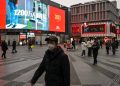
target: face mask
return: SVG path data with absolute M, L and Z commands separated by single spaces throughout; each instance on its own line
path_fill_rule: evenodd
M 49 50 L 53 50 L 55 47 L 55 45 L 53 44 L 48 44 L 48 48 Z

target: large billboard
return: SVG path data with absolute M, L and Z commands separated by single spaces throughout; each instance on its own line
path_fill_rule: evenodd
M 0 0 L 0 29 L 22 29 L 39 30 L 46 31 L 61 32 L 65 32 L 65 11 L 61 9 L 51 6 L 49 6 L 39 1 L 35 0 Z
M 9 29 L 30 29 L 34 30 L 32 29 L 39 30 L 48 30 L 48 7 L 47 5 L 37 1 L 33 0 L 6 0 L 6 10 L 7 8 L 6 12 L 7 10 L 6 19 L 6 28 Z
M 6 4 L 6 0 L 0 0 L 0 29 L 5 29 L 6 19 L 6 8 L 5 10 Z
M 49 23 L 49 27 L 50 31 L 59 32 L 65 32 L 65 11 L 55 7 L 51 6 L 49 6 L 49 21 L 50 19 Z

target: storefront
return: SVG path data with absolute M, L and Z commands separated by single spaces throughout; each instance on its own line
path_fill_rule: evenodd
M 104 23 L 92 23 L 88 24 L 87 28 L 86 26 L 85 28 L 83 24 L 81 27 L 82 28 L 81 33 L 82 31 L 81 36 L 84 37 L 102 37 L 103 38 L 107 36 L 108 37 L 115 37 L 116 35 L 115 31 L 116 27 L 115 26 L 111 26 L 111 23 L 107 22 L 102 22 Z

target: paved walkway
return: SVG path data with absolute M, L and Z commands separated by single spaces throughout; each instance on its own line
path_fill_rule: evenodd
M 105 48 L 99 50 L 98 63 L 96 66 L 92 65 L 93 61 L 93 59 L 94 58 L 85 56 L 86 57 L 81 57 L 81 50 L 79 46 L 78 48 L 80 49 L 69 51 L 64 50 L 68 55 L 70 60 L 71 70 L 71 86 L 120 86 L 120 49 L 118 50 L 116 55 L 114 57 L 111 52 L 110 55 L 106 55 Z M 29 83 L 35 71 L 39 65 L 42 60 L 44 53 L 47 48 L 44 45 L 43 47 L 37 46 L 34 48 L 32 52 L 29 52 L 25 46 L 19 46 L 21 47 L 17 47 L 18 51 L 18 53 L 14 54 L 11 53 L 11 47 L 9 47 L 9 49 L 7 52 L 7 58 L 6 60 L 2 60 L 0 57 L 0 86 L 30 86 L 30 83 Z M 36 84 L 35 86 L 44 86 L 44 73 L 39 79 Z M 3 51 L 0 51 L 0 55 L 2 52 Z

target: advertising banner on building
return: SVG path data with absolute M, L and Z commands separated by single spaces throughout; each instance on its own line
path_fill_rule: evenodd
M 61 32 L 65 32 L 65 11 L 61 9 L 51 6 L 48 5 L 36 0 L 0 0 L 0 29 L 22 29 L 37 30 L 46 31 Z
M 6 28 L 9 29 L 28 29 L 43 30 L 48 30 L 48 9 L 47 5 L 44 4 L 40 2 L 33 0 L 6 0 L 6 12 L 7 10 L 6 19 Z
M 58 8 L 56 8 L 52 6 L 50 6 L 49 9 L 50 15 L 49 13 L 50 17 L 49 15 L 50 22 L 49 20 L 50 23 L 49 24 L 50 31 L 61 32 L 65 32 L 65 11 Z
M 6 0 L 0 0 L 0 29 L 5 29 L 6 21 L 6 8 L 5 10 L 6 4 Z

